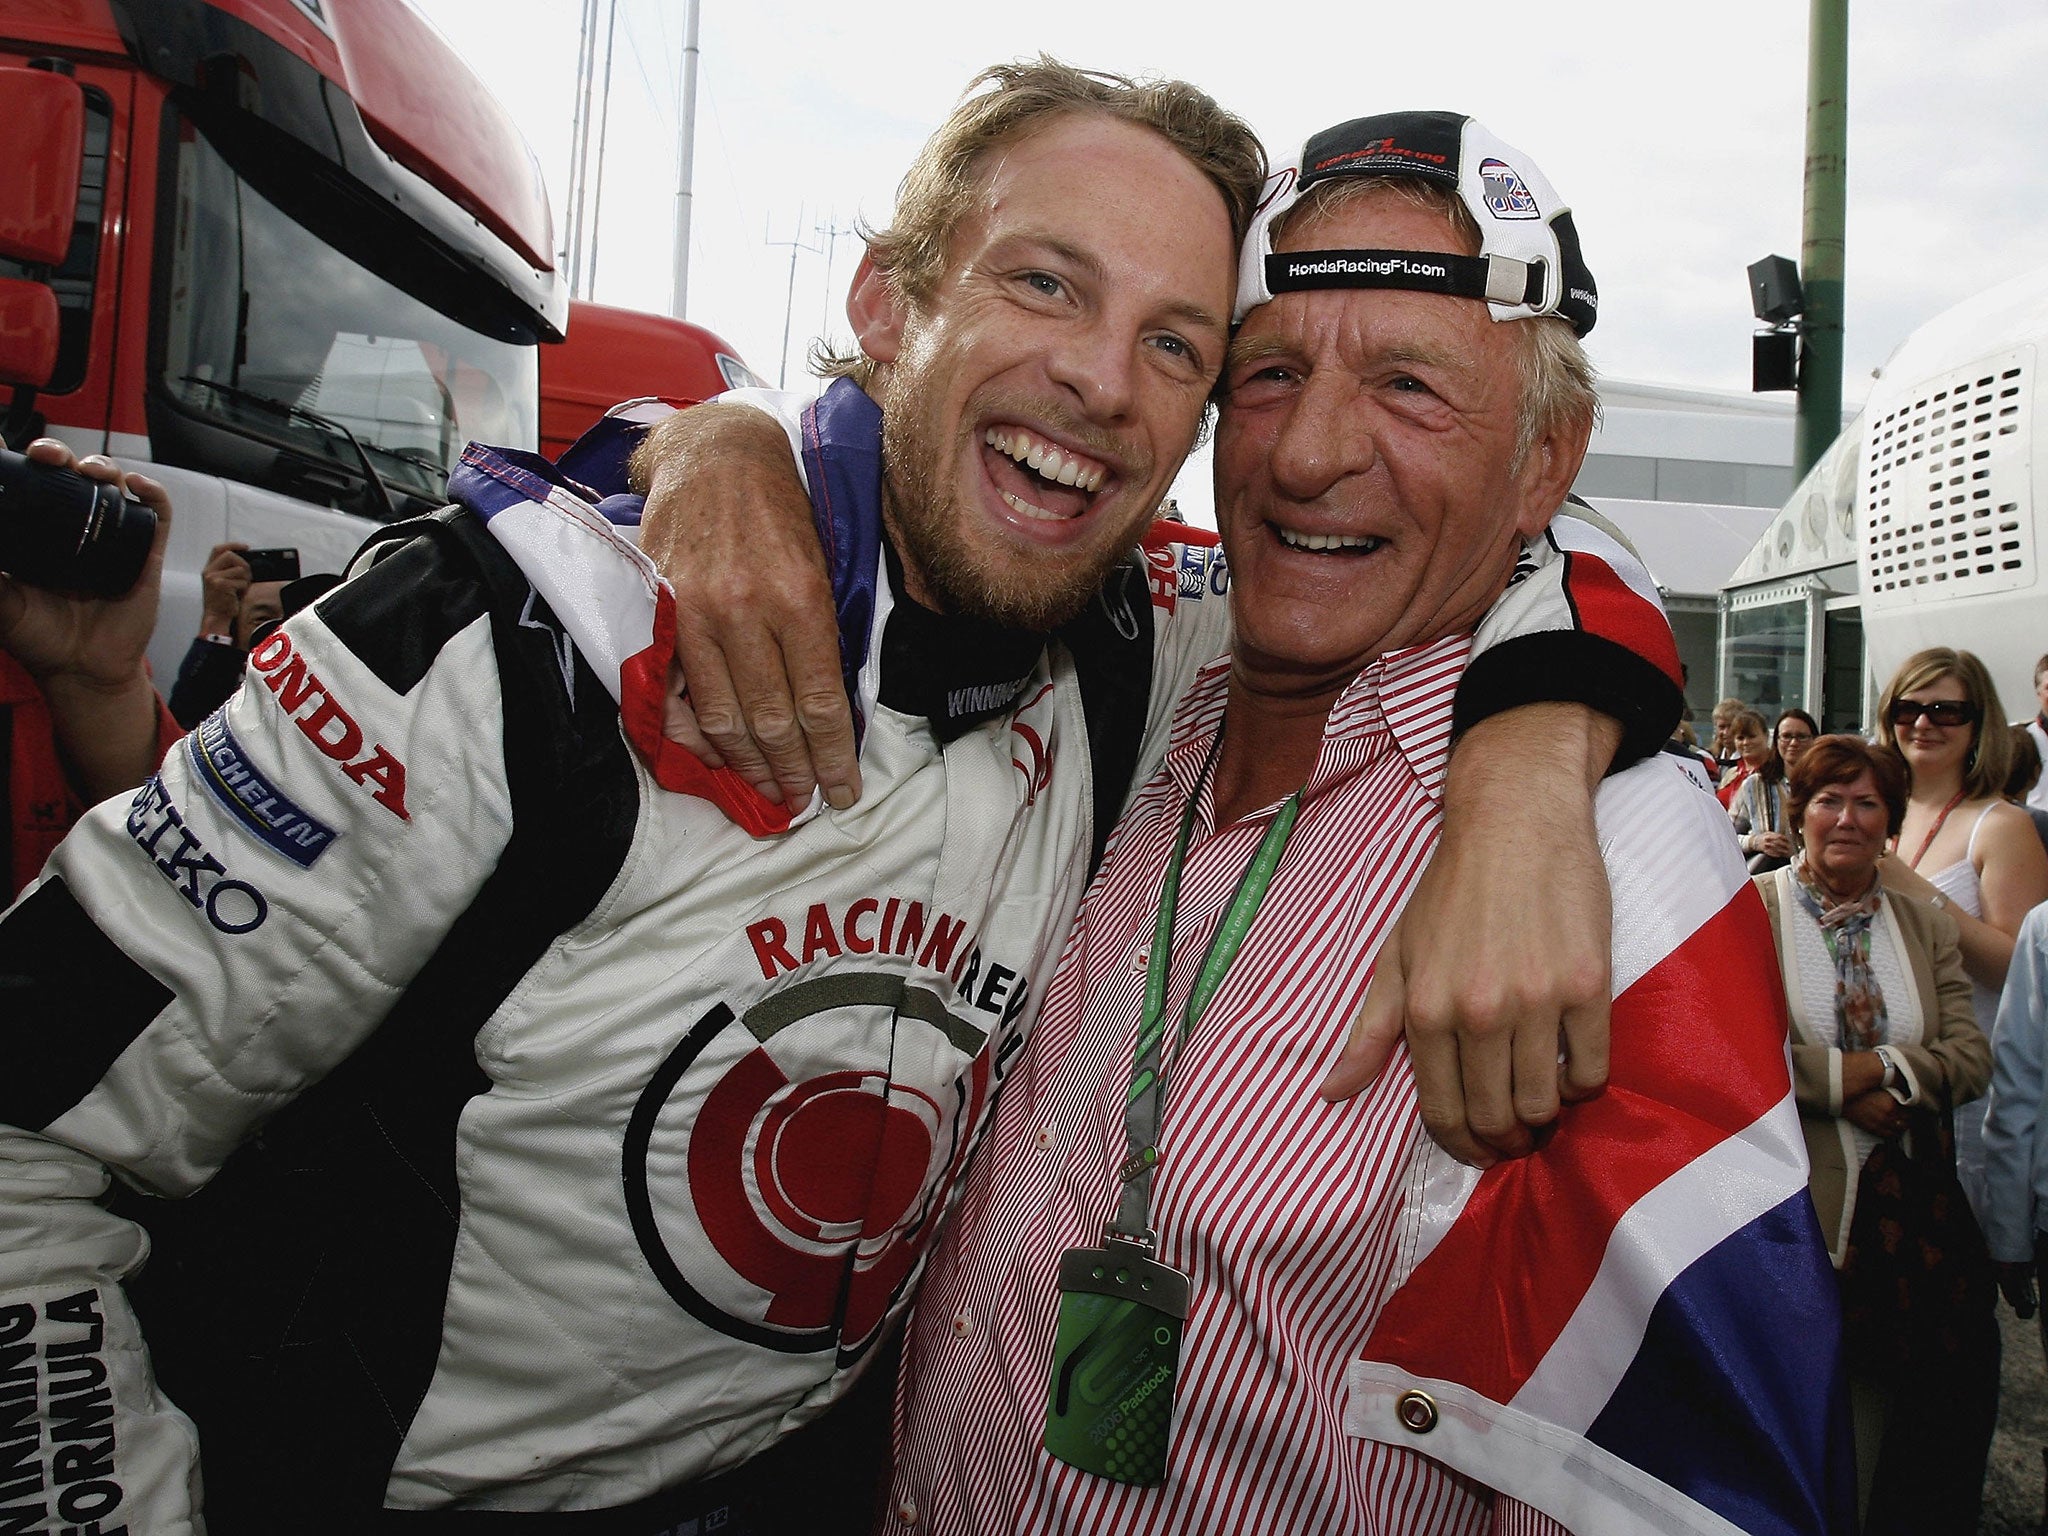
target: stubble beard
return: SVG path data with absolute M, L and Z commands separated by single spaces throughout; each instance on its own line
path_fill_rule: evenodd
M 924 404 L 921 371 L 914 358 L 904 358 L 879 379 L 877 395 L 882 408 L 883 491 L 889 528 L 905 566 L 916 571 L 939 609 L 1034 633 L 1048 633 L 1079 614 L 1128 550 L 1123 541 L 1087 546 L 1066 553 L 1005 549 L 992 543 L 1001 535 L 982 531 L 980 513 L 960 505 L 959 489 L 950 483 L 952 445 L 940 440 Z

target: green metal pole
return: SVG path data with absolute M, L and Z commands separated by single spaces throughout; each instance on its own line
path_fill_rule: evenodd
M 1848 0 L 1810 0 L 1809 70 L 1801 275 L 1805 304 L 1801 366 L 1799 371 L 1795 475 L 1802 477 L 1838 434 L 1841 420 L 1846 162 Z

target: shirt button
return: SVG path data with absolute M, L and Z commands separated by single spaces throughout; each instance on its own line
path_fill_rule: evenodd
M 965 1338 L 973 1331 L 973 1320 L 970 1313 L 964 1309 L 954 1315 L 952 1322 L 952 1329 L 956 1337 Z
M 1133 967 L 1138 970 L 1145 970 L 1149 964 L 1149 946 L 1141 946 L 1135 953 L 1133 957 Z
M 918 1508 L 913 1500 L 907 1497 L 898 1502 L 895 1509 L 896 1516 L 901 1523 L 913 1525 L 918 1522 Z
M 1054 1139 L 1051 1129 L 1047 1127 L 1042 1127 L 1037 1131 L 1036 1140 L 1039 1149 L 1048 1151 L 1052 1149 Z

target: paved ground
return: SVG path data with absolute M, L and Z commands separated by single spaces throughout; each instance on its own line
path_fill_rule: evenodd
M 2020 1322 L 2002 1302 L 1999 1307 L 2004 1342 L 1999 1422 L 1988 1472 L 1980 1536 L 2038 1536 L 2043 1531 L 2044 1499 L 2043 1447 L 2048 1447 L 2048 1372 L 2044 1372 L 2040 1339 L 2035 1321 Z

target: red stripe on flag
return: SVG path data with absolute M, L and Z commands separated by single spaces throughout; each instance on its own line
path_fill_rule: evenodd
M 1564 1109 L 1555 1136 L 1540 1153 L 1495 1167 L 1483 1175 L 1452 1227 L 1381 1312 L 1364 1355 L 1425 1377 L 1461 1382 L 1497 1402 L 1508 1403 L 1534 1372 L 1592 1284 L 1616 1224 L 1637 1200 L 1694 1160 L 1757 1120 L 1788 1093 L 1785 1001 L 1766 914 L 1754 888 L 1745 882 L 1725 907 L 1614 1002 L 1609 1087 L 1598 1099 Z
M 1656 665 L 1677 686 L 1682 678 L 1672 627 L 1661 610 L 1635 592 L 1603 559 L 1582 552 L 1567 552 L 1563 584 L 1586 632 L 1614 641 Z
M 673 594 L 665 584 L 657 588 L 652 640 L 648 646 L 626 659 L 621 668 L 621 718 L 627 739 L 643 759 L 660 788 L 712 801 L 737 825 L 754 837 L 786 832 L 794 814 L 788 808 L 766 800 L 749 782 L 729 768 L 710 769 L 682 746 L 666 738 L 662 731 L 670 662 L 673 655 L 676 624 Z

